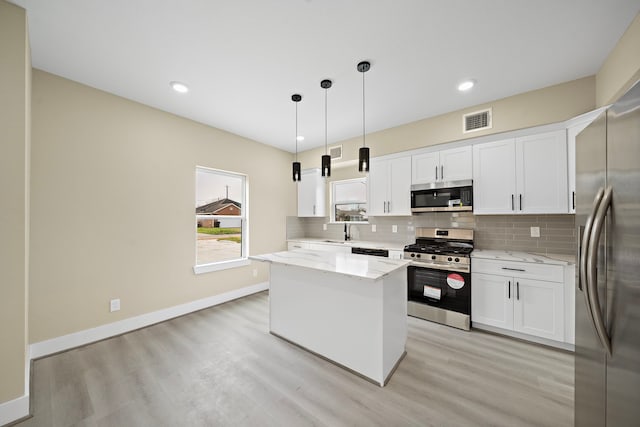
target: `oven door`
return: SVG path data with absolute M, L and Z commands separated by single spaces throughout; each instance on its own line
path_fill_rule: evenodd
M 471 307 L 471 277 L 470 273 L 455 272 L 439 270 L 424 267 L 414 266 L 409 266 L 407 270 L 408 278 L 408 300 L 426 304 L 443 309 L 470 315 Z

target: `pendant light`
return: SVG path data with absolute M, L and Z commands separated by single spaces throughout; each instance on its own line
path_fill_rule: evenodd
M 320 85 L 325 91 L 325 155 L 321 156 L 322 174 L 323 177 L 331 177 L 331 157 L 328 153 L 327 144 L 327 91 L 332 85 L 332 81 L 327 79 L 321 81 Z
M 366 141 L 365 136 L 366 136 L 365 125 L 365 74 L 370 68 L 371 64 L 367 61 L 363 61 L 357 64 L 358 71 L 362 73 L 362 81 L 363 87 L 362 96 L 363 104 L 362 102 L 363 116 L 363 146 L 359 150 L 359 155 L 358 170 L 361 172 L 369 172 L 370 164 L 370 158 L 369 149 L 366 145 Z
M 295 160 L 293 163 L 292 173 L 294 182 L 301 181 L 301 163 L 297 160 L 298 148 L 298 104 L 301 100 L 302 96 L 298 94 L 292 94 L 291 99 L 295 104 L 295 148 Z

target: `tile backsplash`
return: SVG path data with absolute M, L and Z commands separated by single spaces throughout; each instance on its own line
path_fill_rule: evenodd
M 350 231 L 353 239 L 358 240 L 405 243 L 413 243 L 415 239 L 415 227 L 471 228 L 475 229 L 474 244 L 477 249 L 509 250 L 553 254 L 575 254 L 576 239 L 574 215 L 476 215 L 464 212 L 458 213 L 438 212 L 402 217 L 371 217 L 368 224 L 350 224 Z M 287 239 L 306 237 L 339 240 L 344 239 L 344 224 L 330 224 L 328 218 L 309 218 L 287 217 Z M 531 237 L 531 227 L 539 227 L 540 237 Z M 376 232 L 372 232 L 372 225 L 376 226 Z M 397 232 L 392 232 L 394 224 L 397 228 Z M 325 223 L 327 230 L 322 229 Z

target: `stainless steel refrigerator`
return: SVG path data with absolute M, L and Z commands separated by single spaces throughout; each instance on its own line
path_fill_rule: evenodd
M 638 83 L 577 136 L 576 151 L 576 224 L 579 234 L 576 297 L 575 386 L 575 426 L 640 426 L 640 81 Z

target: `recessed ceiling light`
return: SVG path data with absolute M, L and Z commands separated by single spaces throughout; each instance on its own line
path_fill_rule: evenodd
M 463 82 L 458 85 L 458 90 L 461 91 L 467 91 L 474 87 L 475 83 L 475 81 L 473 80 L 468 80 Z
M 304 136 L 300 135 L 299 135 L 296 137 L 297 141 L 303 141 L 305 139 Z
M 171 81 L 170 84 L 171 88 L 175 91 L 181 93 L 187 93 L 189 90 L 188 86 L 184 83 L 176 81 Z

